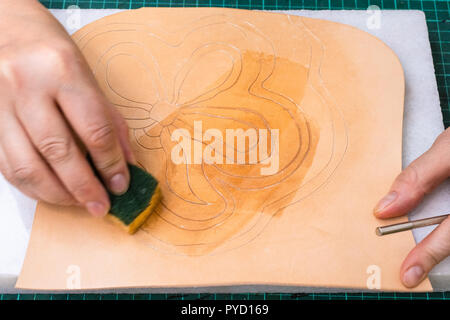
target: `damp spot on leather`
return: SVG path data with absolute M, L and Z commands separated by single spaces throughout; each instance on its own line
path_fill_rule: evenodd
M 131 40 L 117 43 L 112 33 L 103 33 L 103 51 L 95 61 L 89 61 L 101 88 L 127 121 L 133 146 L 138 162 L 160 181 L 163 197 L 162 202 L 135 237 L 155 249 L 174 254 L 191 255 L 215 254 L 247 244 L 257 237 L 272 219 L 281 216 L 285 208 L 311 195 L 331 176 L 336 164 L 335 150 L 332 143 L 319 144 L 320 141 L 330 141 L 335 129 L 332 112 L 327 116 L 328 103 L 324 94 L 316 87 L 311 78 L 312 66 L 273 54 L 270 42 L 249 25 L 246 30 L 237 32 L 234 25 L 217 23 L 220 28 L 230 29 L 220 41 L 209 41 L 207 29 L 197 28 L 198 38 L 185 38 L 175 45 L 154 36 L 140 44 L 130 32 Z M 198 141 L 195 125 L 199 120 L 202 126 L 200 136 L 209 129 L 219 130 L 223 136 L 222 163 L 176 164 L 171 160 L 171 152 L 177 143 L 171 136 L 178 129 L 184 129 L 191 138 L 191 156 Z M 266 175 L 261 172 L 271 164 L 258 156 L 256 163 L 249 163 L 251 153 L 264 141 L 267 145 L 269 161 L 274 130 L 278 130 L 279 162 L 276 172 Z M 267 136 L 260 136 L 251 144 L 247 137 L 243 149 L 236 147 L 236 141 L 225 141 L 227 129 L 259 132 L 266 129 Z M 244 164 L 227 163 L 227 152 L 231 149 L 235 163 L 239 154 L 245 156 Z M 151 49 L 164 45 L 171 54 L 158 57 L 158 51 Z M 325 110 L 325 115 L 318 119 L 316 110 Z M 203 151 L 211 141 L 201 141 Z M 82 49 L 89 46 L 89 39 L 84 39 Z M 317 149 L 324 157 L 315 157 Z

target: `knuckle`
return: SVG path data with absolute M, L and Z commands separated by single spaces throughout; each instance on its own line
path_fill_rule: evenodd
M 8 55 L 4 55 L 0 57 L 0 74 L 2 79 L 9 87 L 18 90 L 22 85 L 22 78 L 15 58 Z
M 402 171 L 397 180 L 402 183 L 405 184 L 410 185 L 414 185 L 417 183 L 418 177 L 417 169 L 413 162 L 408 167 L 408 168 Z
M 30 63 L 34 66 L 34 73 L 42 77 L 61 79 L 62 78 L 67 78 L 71 73 L 80 63 L 81 59 L 76 47 L 67 41 L 55 41 L 43 43 L 33 43 L 30 47 L 19 49 L 14 47 L 3 51 L 0 56 L 0 77 L 11 87 L 17 91 L 27 85 L 27 81 L 32 81 L 33 77 L 30 77 L 29 68 Z
M 103 151 L 107 150 L 113 146 L 114 140 L 114 130 L 110 124 L 105 124 L 101 125 L 94 125 L 87 129 L 87 144 L 92 148 L 98 150 Z
M 118 156 L 111 157 L 106 160 L 104 160 L 97 165 L 96 165 L 99 170 L 105 172 L 113 171 L 115 169 L 119 167 L 122 163 L 122 159 L 121 155 L 116 155 Z
M 427 193 L 427 189 L 420 181 L 419 171 L 416 164 L 413 161 L 408 167 L 408 168 L 402 171 L 397 180 L 400 183 L 408 186 L 411 192 L 410 196 L 414 198 L 417 197 L 421 197 Z
M 75 202 L 72 197 L 69 196 L 64 194 L 60 194 L 62 195 L 56 195 L 52 201 L 50 202 L 52 203 L 59 206 L 64 206 L 73 205 Z
M 93 184 L 87 179 L 81 179 L 76 181 L 71 187 L 69 187 L 70 192 L 74 195 L 75 199 L 80 200 L 87 199 L 92 193 L 92 186 Z
M 5 175 L 5 178 L 12 183 L 19 186 L 24 185 L 32 185 L 37 183 L 40 179 L 40 177 L 39 170 L 30 165 L 24 165 L 22 166 L 18 166 L 14 168 Z
M 424 247 L 424 253 L 427 260 L 433 265 L 437 265 L 440 261 L 439 254 L 433 248 L 429 247 Z
M 44 157 L 46 159 L 51 162 L 55 163 L 64 162 L 68 160 L 70 156 L 70 147 L 68 139 L 64 137 L 46 137 L 38 144 L 38 148 L 40 152 Z
M 61 75 L 64 75 L 71 72 L 71 71 L 76 64 L 79 59 L 77 57 L 76 52 L 72 46 L 64 43 L 60 43 L 58 44 L 54 44 L 47 46 L 41 47 L 41 53 L 47 57 L 47 59 L 51 60 L 56 72 Z

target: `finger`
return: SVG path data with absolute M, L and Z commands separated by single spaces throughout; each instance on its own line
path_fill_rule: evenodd
M 54 103 L 50 98 L 40 97 L 36 97 L 31 101 L 27 101 L 26 105 L 23 106 L 17 110 L 18 117 L 35 147 L 42 157 L 54 171 L 62 183 L 69 192 L 78 202 L 86 207 L 90 213 L 96 216 L 103 216 L 109 211 L 109 198 L 101 183 L 95 176 L 92 169 L 78 147 L 64 118 Z M 41 125 L 51 123 L 51 126 Z
M 5 178 L 7 180 L 12 184 L 11 180 L 13 180 L 11 178 L 7 177 L 11 171 L 11 169 L 7 161 L 7 159 L 2 147 L 0 145 L 0 171 Z M 32 190 L 30 190 L 22 189 L 21 192 L 27 196 L 34 199 L 38 200 L 41 198 L 37 196 L 37 194 Z
M 118 137 L 118 133 L 111 113 L 112 107 L 100 91 L 84 63 L 80 62 L 80 66 L 72 71 L 69 84 L 62 84 L 57 94 L 57 101 L 67 120 L 80 138 L 90 154 L 97 169 L 105 183 L 112 192 L 118 194 L 122 194 L 128 189 L 129 181 L 129 174 L 123 150 Z
M 118 131 L 118 135 L 120 143 L 122 147 L 127 162 L 132 164 L 136 164 L 136 159 L 133 153 L 129 139 L 129 130 L 128 126 L 120 113 L 113 107 L 112 114 L 112 118 Z
M 55 204 L 64 205 L 70 205 L 75 203 L 74 199 L 67 191 L 58 179 L 52 172 L 33 147 L 22 127 L 14 115 L 5 113 L 3 115 L 0 138 L 0 144 L 2 152 L 1 170 L 6 179 L 24 193 L 33 198 Z
M 407 213 L 417 206 L 424 196 L 426 194 L 432 191 L 439 184 L 449 177 L 450 171 L 450 131 L 448 130 L 441 134 L 429 150 L 420 157 L 414 161 L 397 177 L 392 186 L 389 193 L 380 201 L 374 210 L 374 214 L 379 218 L 388 218 L 403 215 Z
M 436 228 L 410 252 L 404 261 L 401 268 L 400 274 L 403 284 L 407 287 L 415 287 L 424 279 L 434 266 L 450 255 L 450 218 L 447 218 Z

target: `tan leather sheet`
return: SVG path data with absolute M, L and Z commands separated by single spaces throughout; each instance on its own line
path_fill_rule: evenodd
M 401 169 L 401 147 L 404 81 L 402 68 L 396 56 L 385 44 L 366 33 L 348 26 L 321 20 L 271 13 L 224 9 L 186 9 L 152 8 L 124 12 L 101 19 L 81 29 L 73 37 L 85 56 L 105 94 L 127 119 L 131 139 L 139 164 L 160 180 L 164 200 L 139 232 L 132 237 L 107 220 L 92 218 L 81 209 L 56 207 L 39 202 L 25 263 L 16 287 L 39 289 L 69 289 L 73 270 L 78 270 L 78 288 L 219 286 L 244 284 L 343 287 L 390 290 L 406 290 L 398 279 L 401 261 L 415 244 L 410 232 L 377 238 L 373 229 L 382 222 L 372 216 L 372 209 Z M 239 143 L 225 134 L 230 129 L 253 133 Z M 432 290 L 427 279 L 416 290 Z M 186 149 L 179 149 L 179 141 L 184 141 Z M 174 153 L 180 163 L 173 162 Z

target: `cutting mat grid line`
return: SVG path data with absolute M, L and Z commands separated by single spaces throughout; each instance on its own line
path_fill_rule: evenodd
M 326 10 L 365 10 L 371 5 L 376 5 L 382 9 L 409 9 L 422 10 L 426 16 L 435 70 L 445 127 L 450 127 L 450 93 L 450 0 L 423 0 L 417 1 L 409 0 L 405 1 L 391 0 L 168 0 L 40 0 L 47 8 L 56 9 L 65 9 L 72 5 L 76 5 L 83 9 L 132 9 L 144 6 L 197 7 L 225 7 L 246 9 L 279 10 L 298 10 L 302 9 L 311 10 L 319 9 Z M 164 300 L 168 299 L 181 300 L 216 300 L 220 299 L 255 300 L 416 300 L 420 299 L 433 300 L 450 300 L 450 292 L 416 293 L 375 292 L 371 293 L 347 293 L 258 293 L 236 294 L 82 294 L 0 294 L 0 300 L 141 300 Z
M 350 293 L 342 292 L 340 293 L 250 293 L 228 294 L 214 294 L 210 293 L 190 294 L 94 294 L 0 294 L 0 301 L 15 300 L 249 300 L 247 301 L 256 300 L 402 300 L 406 301 L 419 300 L 450 300 L 450 292 L 414 293 L 379 292 L 381 293 L 354 292 Z

